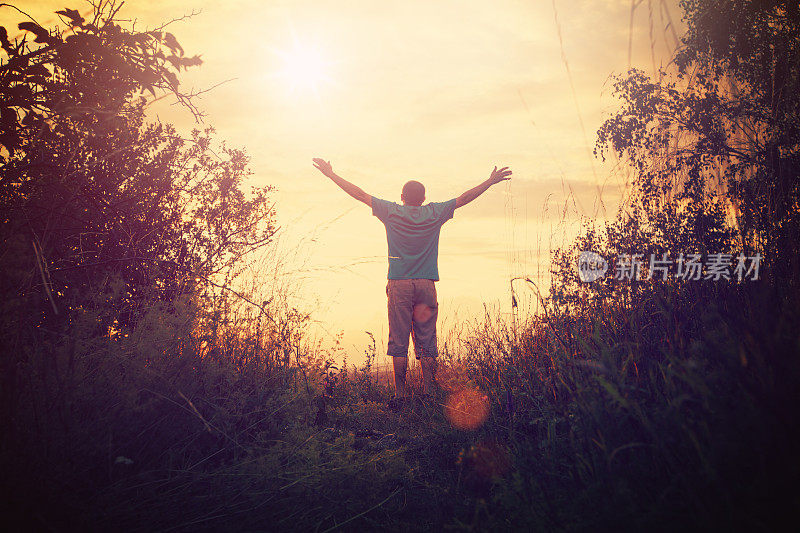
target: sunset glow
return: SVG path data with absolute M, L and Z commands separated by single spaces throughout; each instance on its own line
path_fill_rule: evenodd
M 235 11 L 218 2 L 170 0 L 129 6 L 140 26 L 151 28 L 195 8 L 199 14 L 169 27 L 188 54 L 202 53 L 203 66 L 185 72 L 180 85 L 202 89 L 217 86 L 198 102 L 221 139 L 248 152 L 253 173 L 246 186 L 273 187 L 283 252 L 299 286 L 291 293 L 298 307 L 314 313 L 316 333 L 327 343 L 343 331 L 343 346 L 360 355 L 371 330 L 381 351 L 386 346 L 386 237 L 382 223 L 312 168 L 311 157 L 325 157 L 336 171 L 372 195 L 399 203 L 401 186 L 411 178 L 424 183 L 427 201 L 448 201 L 487 178 L 494 165 L 512 167 L 514 178 L 458 212 L 443 230 L 440 245 L 439 319 L 442 332 L 484 314 L 484 305 L 510 316 L 509 279 L 518 275 L 535 280 L 545 295 L 549 284 L 549 249 L 567 241 L 580 228 L 580 218 L 613 217 L 626 177 L 591 155 L 596 129 L 616 105 L 608 78 L 629 68 L 628 37 L 632 36 L 630 64 L 651 72 L 673 44 L 668 32 L 659 31 L 652 49 L 647 9 L 638 10 L 630 26 L 630 2 L 466 2 L 406 2 L 370 4 L 297 0 L 290 2 L 238 2 Z M 197 126 L 192 116 L 165 98 L 149 107 L 149 114 L 187 131 Z M 43 23 L 56 23 L 53 11 L 64 8 L 62 0 L 23 1 L 24 8 Z M 515 295 L 519 313 L 539 300 L 523 283 Z M 600 189 L 605 210 L 597 208 Z M 264 272 L 256 271 L 251 278 L 265 279 Z
M 331 63 L 317 46 L 295 40 L 290 48 L 286 50 L 278 50 L 274 52 L 280 59 L 282 66 L 275 74 L 277 78 L 284 82 L 292 94 L 300 92 L 311 92 L 318 97 L 322 87 L 332 82 L 330 75 Z

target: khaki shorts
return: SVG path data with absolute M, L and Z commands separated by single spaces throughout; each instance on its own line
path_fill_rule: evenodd
M 435 284 L 433 280 L 427 279 L 413 279 L 393 280 L 389 279 L 387 285 L 386 290 L 388 301 L 389 335 L 387 354 L 391 356 L 407 357 L 409 345 L 409 334 L 413 340 L 416 358 L 427 357 L 437 357 L 438 353 L 436 341 L 436 322 L 438 314 L 438 305 Z

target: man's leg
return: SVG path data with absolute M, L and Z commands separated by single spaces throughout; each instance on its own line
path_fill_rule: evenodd
M 425 394 L 433 394 L 436 390 L 436 382 L 435 380 L 438 363 L 435 357 L 427 357 L 421 357 L 420 361 L 422 368 L 424 391 Z
M 408 396 L 406 384 L 406 375 L 408 363 L 407 355 L 410 331 L 412 327 L 413 287 L 411 280 L 389 280 L 387 285 L 389 332 L 389 337 L 387 354 L 393 357 L 393 364 L 395 387 L 395 397 L 404 398 Z
M 430 280 L 415 280 L 415 287 L 414 310 L 412 316 L 412 334 L 416 355 L 422 367 L 424 394 L 434 394 L 436 386 L 436 371 L 438 367 L 437 358 L 438 354 L 436 338 L 436 323 L 438 315 L 438 302 L 434 282 Z
M 395 387 L 396 392 L 395 397 L 407 397 L 408 393 L 406 387 L 406 378 L 408 359 L 407 357 L 395 356 L 393 358 L 393 364 Z

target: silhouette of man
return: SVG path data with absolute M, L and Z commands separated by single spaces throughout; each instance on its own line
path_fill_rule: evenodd
M 393 357 L 395 389 L 395 404 L 404 402 L 409 396 L 406 386 L 407 356 L 410 334 L 413 339 L 415 354 L 422 366 L 425 396 L 433 392 L 437 364 L 436 323 L 438 312 L 435 282 L 439 280 L 438 263 L 438 243 L 441 226 L 454 215 L 454 210 L 469 203 L 495 184 L 507 180 L 512 173 L 508 168 L 494 169 L 488 179 L 457 197 L 445 202 L 423 204 L 425 197 L 424 185 L 416 181 L 409 181 L 402 187 L 401 205 L 374 197 L 336 174 L 329 162 L 319 158 L 313 158 L 314 166 L 352 197 L 371 207 L 373 214 L 384 224 L 387 236 L 389 265 L 386 290 L 388 302 L 389 334 L 387 354 Z

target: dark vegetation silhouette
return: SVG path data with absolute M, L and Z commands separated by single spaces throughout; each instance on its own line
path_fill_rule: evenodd
M 621 107 L 598 130 L 597 153 L 632 171 L 631 187 L 615 221 L 605 226 L 588 221 L 577 242 L 553 253 L 552 290 L 541 297 L 542 313 L 511 325 L 492 315 L 461 330 L 462 351 L 440 350 L 441 405 L 412 405 L 397 414 L 385 408 L 391 391 L 374 380 L 375 340 L 361 369 L 333 363 L 348 353 L 306 343 L 303 328 L 309 317 L 285 303 L 232 285 L 255 252 L 264 250 L 277 231 L 267 189 L 245 193 L 243 181 L 249 174 L 245 152 L 213 144 L 211 128 L 183 138 L 170 125 L 145 122 L 147 103 L 170 94 L 199 117 L 192 93 L 183 93 L 176 75 L 200 60 L 186 55 L 166 28 L 142 32 L 116 21 L 117 5 L 102 2 L 89 15 L 65 8 L 60 29 L 46 29 L 22 15 L 18 38 L 0 28 L 4 56 L 0 68 L 0 184 L 2 403 L 0 458 L 4 522 L 21 529 L 221 530 L 334 529 L 600 530 L 687 529 L 774 530 L 792 515 L 798 499 L 798 323 L 798 131 L 800 20 L 796 2 L 681 2 L 688 30 L 669 68 L 652 78 L 635 69 L 615 80 Z M 590 249 L 602 254 L 759 253 L 764 257 L 759 281 L 648 279 L 580 283 L 575 267 L 578 251 Z

